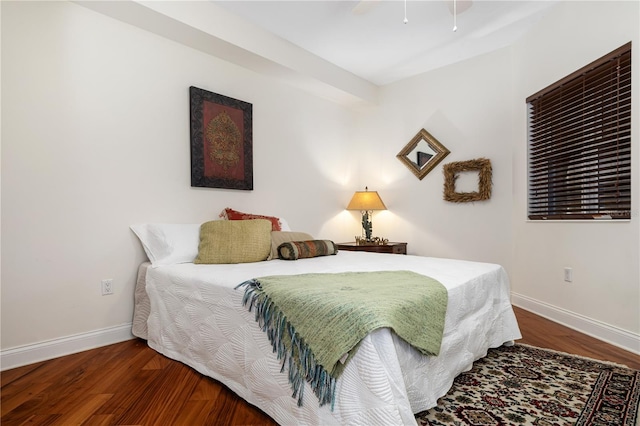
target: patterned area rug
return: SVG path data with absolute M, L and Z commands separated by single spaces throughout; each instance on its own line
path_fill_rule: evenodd
M 482 426 L 523 425 L 552 426 L 575 425 L 637 426 L 640 422 L 638 413 L 640 402 L 640 371 L 629 369 L 621 366 L 520 344 L 514 346 L 491 349 L 486 357 L 474 363 L 473 369 L 458 376 L 449 392 L 438 401 L 438 406 L 416 415 L 417 424 L 425 426 L 462 425 Z

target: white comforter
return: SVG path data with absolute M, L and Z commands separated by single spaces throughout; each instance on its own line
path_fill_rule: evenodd
M 245 400 L 261 409 L 281 425 L 405 425 L 416 424 L 413 414 L 435 406 L 438 398 L 445 394 L 458 374 L 471 368 L 473 361 L 486 355 L 487 349 L 521 337 L 510 303 L 508 278 L 501 265 L 424 257 L 341 251 L 337 255 L 294 261 L 276 260 L 238 265 L 206 265 L 180 264 L 146 269 L 146 290 L 151 305 L 147 322 L 148 334 L 139 336 L 148 339 L 149 346 L 168 357 L 178 360 L 223 383 Z M 435 278 L 447 288 L 449 296 L 444 335 L 440 355 L 436 357 L 424 357 L 388 329 L 380 329 L 368 335 L 338 381 L 334 412 L 327 405 L 320 408 L 316 397 L 307 386 L 302 407 L 297 407 L 296 399 L 292 398 L 286 372 L 280 373 L 281 366 L 272 350 L 265 333 L 259 329 L 253 315 L 241 303 L 243 289 L 233 290 L 240 282 L 261 276 L 317 272 L 372 271 L 377 270 L 410 270 Z M 143 334 L 144 324 L 134 324 L 134 334 Z

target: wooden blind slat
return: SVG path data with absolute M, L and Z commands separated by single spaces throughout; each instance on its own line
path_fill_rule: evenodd
M 564 111 L 559 115 L 544 121 L 537 120 L 531 123 L 531 136 L 536 137 L 548 135 L 550 131 L 571 129 L 574 125 L 591 126 L 595 124 L 590 120 L 601 116 L 606 123 L 608 119 L 613 122 L 631 115 L 630 104 L 627 109 L 617 108 L 618 99 L 607 102 L 599 102 L 598 108 L 586 109 L 576 109 L 573 111 Z M 620 94 L 630 97 L 630 92 Z
M 529 218 L 533 220 L 568 219 L 590 220 L 603 218 L 630 219 L 631 198 L 631 42 L 627 44 L 535 94 L 527 98 L 529 109 L 529 190 L 528 194 Z
M 555 111 L 549 110 L 549 106 L 560 105 L 566 110 L 570 110 L 579 104 L 589 105 L 601 96 L 612 96 L 610 88 L 615 85 L 617 90 L 621 92 L 626 92 L 630 90 L 631 82 L 631 74 L 627 72 L 621 74 L 613 68 L 606 77 L 598 81 L 590 82 L 583 80 L 575 83 L 581 83 L 569 88 L 564 88 L 550 95 L 542 101 L 537 101 L 530 104 L 532 108 L 541 112 L 538 118 L 544 120 L 554 115 Z
M 525 100 L 528 104 L 558 87 L 562 86 L 576 78 L 578 76 L 586 73 L 593 69 L 595 69 L 612 60 L 623 55 L 631 52 L 631 42 L 629 42 L 624 45 L 595 61 L 589 64 L 566 77 L 530 96 Z

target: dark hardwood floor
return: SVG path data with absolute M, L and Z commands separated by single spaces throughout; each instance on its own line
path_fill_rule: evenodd
M 640 356 L 601 341 L 558 324 L 522 309 L 514 307 L 523 338 L 516 342 L 578 355 L 600 360 L 612 362 L 625 365 L 630 368 L 640 370 Z
M 168 359 L 149 348 L 144 340 L 133 340 L 1 372 L 0 424 L 7 426 L 28 424 L 39 425 L 237 425 L 276 425 L 271 419 L 259 410 L 243 401 L 221 384 L 200 374 L 178 362 Z M 635 369 L 640 369 L 640 356 L 636 355 L 569 329 L 521 309 L 515 308 L 523 336 L 522 343 L 623 364 Z

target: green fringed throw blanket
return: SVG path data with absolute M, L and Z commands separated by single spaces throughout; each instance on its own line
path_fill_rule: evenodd
M 255 315 L 261 329 L 266 332 L 278 359 L 282 359 L 282 372 L 287 364 L 294 397 L 298 396 L 298 406 L 302 405 L 304 380 L 308 381 L 320 402 L 320 406 L 330 403 L 333 411 L 336 381 L 349 359 L 353 357 L 361 340 L 369 333 L 379 328 L 388 327 L 404 340 L 426 355 L 438 355 L 442 338 L 447 301 L 447 289 L 436 280 L 410 271 L 381 271 L 377 272 L 355 272 L 331 274 L 310 274 L 262 277 L 244 282 L 237 287 L 246 286 L 242 304 L 250 310 L 255 309 Z

